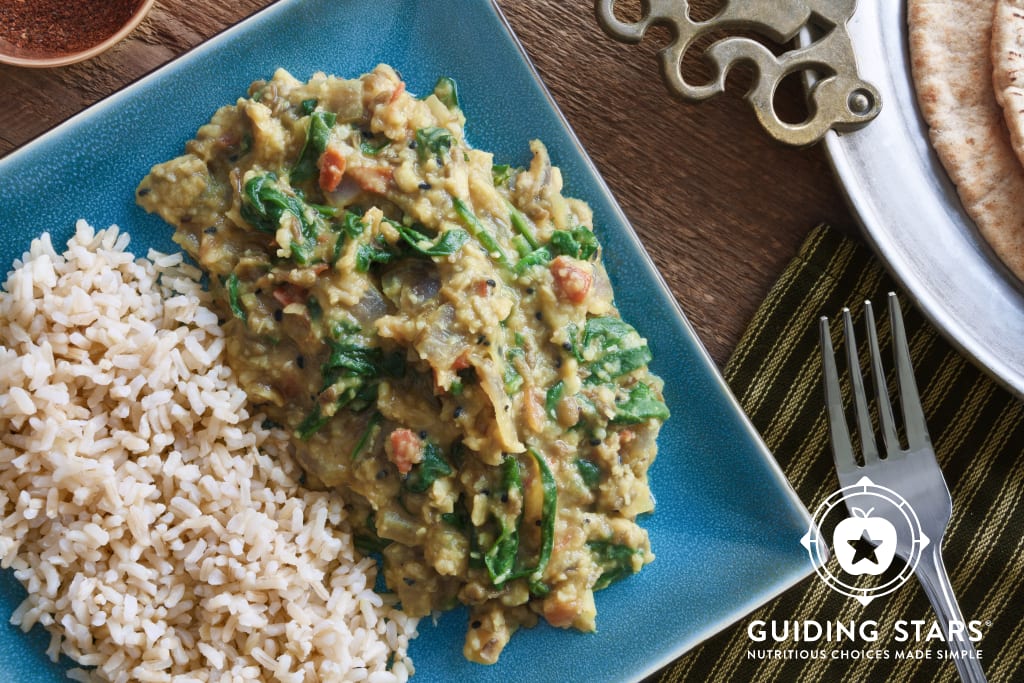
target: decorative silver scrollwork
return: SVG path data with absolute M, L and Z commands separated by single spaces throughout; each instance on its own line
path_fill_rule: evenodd
M 846 26 L 856 7 L 856 0 L 721 0 L 719 13 L 705 21 L 692 21 L 689 0 L 641 0 L 642 18 L 633 24 L 621 21 L 614 15 L 616 0 L 596 0 L 598 19 L 604 30 L 616 39 L 630 43 L 638 43 L 650 27 L 657 24 L 666 25 L 672 30 L 673 40 L 660 51 L 663 74 L 670 88 L 686 101 L 699 102 L 724 92 L 729 69 L 743 62 L 755 65 L 757 80 L 745 96 L 753 107 L 762 126 L 777 140 L 795 146 L 807 146 L 819 141 L 830 128 L 841 132 L 863 127 L 877 116 L 881 107 L 880 95 L 875 87 L 859 77 L 852 46 Z M 801 35 L 801 45 L 777 55 L 757 40 L 744 36 L 730 36 L 715 41 L 702 53 L 715 72 L 710 82 L 698 85 L 687 82 L 682 71 L 684 57 L 700 37 L 724 32 L 756 33 L 780 45 L 789 44 Z M 784 77 L 797 72 L 807 72 L 807 119 L 798 123 L 783 122 L 775 108 L 774 99 L 776 90 Z

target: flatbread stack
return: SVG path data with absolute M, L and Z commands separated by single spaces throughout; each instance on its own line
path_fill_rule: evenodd
M 958 191 L 963 206 L 994 251 L 1017 277 L 1024 280 L 1024 0 L 908 0 L 908 21 L 912 74 L 922 112 L 929 126 L 932 144 Z

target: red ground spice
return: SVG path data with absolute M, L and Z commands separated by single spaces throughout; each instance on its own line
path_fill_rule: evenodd
M 114 34 L 125 23 L 138 7 L 140 0 L 0 0 L 0 38 L 26 52 L 69 54 L 89 48 Z

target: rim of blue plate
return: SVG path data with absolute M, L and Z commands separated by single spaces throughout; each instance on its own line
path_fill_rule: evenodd
M 590 177 L 616 220 L 625 228 L 623 235 L 632 245 L 646 273 L 659 290 L 657 294 L 671 309 L 678 324 L 689 337 L 700 362 L 733 413 L 747 440 L 761 458 L 759 466 L 766 466 L 788 505 L 786 512 L 798 518 L 809 528 L 811 524 L 811 515 L 745 413 L 635 231 L 533 64 L 496 0 L 482 0 L 490 7 L 538 91 L 546 101 Z M 709 638 L 780 595 L 815 572 L 810 560 L 798 568 L 794 564 L 752 590 L 740 604 L 727 613 L 719 615 L 656 657 L 640 664 L 628 680 L 640 681 Z M 117 106 L 119 102 L 154 79 L 159 79 L 164 71 L 191 56 L 213 50 L 259 19 L 273 13 L 286 11 L 286 7 L 304 0 L 277 0 L 106 97 L 93 104 L 69 119 L 16 148 L 0 159 L 0 169 L 38 143 L 59 135 L 80 120 Z M 794 538 L 794 554 L 803 552 Z

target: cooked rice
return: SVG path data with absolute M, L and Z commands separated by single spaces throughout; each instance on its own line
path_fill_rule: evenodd
M 284 437 L 247 412 L 245 396 L 222 361 L 224 338 L 194 270 L 180 258 L 154 253 L 138 261 L 127 251 L 128 235 L 114 227 L 97 232 L 81 220 L 65 254 L 58 254 L 45 233 L 11 271 L 0 297 L 0 555 L 29 593 L 10 620 L 26 631 L 39 622 L 51 632 L 50 657 L 63 653 L 87 668 L 70 672 L 75 680 L 148 681 L 404 681 L 414 670 L 406 649 L 417 624 L 373 590 L 377 565 L 356 553 L 338 496 L 304 490 L 298 483 L 299 470 L 286 454 Z

